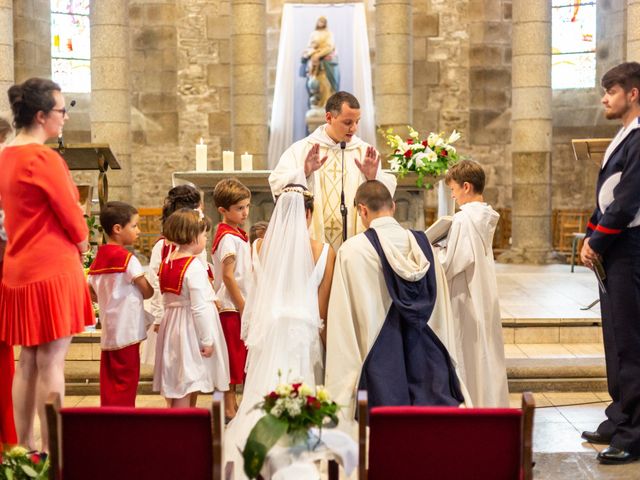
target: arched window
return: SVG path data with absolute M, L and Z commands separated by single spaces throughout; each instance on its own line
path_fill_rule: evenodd
M 596 0 L 552 0 L 552 89 L 594 88 L 596 79 Z
M 51 0 L 51 45 L 52 79 L 58 83 L 64 92 L 90 92 L 91 88 L 90 55 L 90 39 L 89 0 Z

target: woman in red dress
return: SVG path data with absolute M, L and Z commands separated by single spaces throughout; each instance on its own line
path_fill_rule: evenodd
M 57 84 L 47 79 L 32 78 L 9 89 L 8 94 L 18 135 L 0 154 L 0 195 L 5 213 L 5 227 L 8 239 L 4 260 L 4 273 L 0 290 L 0 342 L 22 347 L 13 382 L 13 403 L 18 443 L 34 449 L 33 426 L 36 410 L 40 419 L 43 451 L 49 450 L 44 405 L 50 392 L 64 393 L 64 359 L 73 335 L 81 332 L 94 322 L 93 310 L 79 254 L 88 250 L 88 229 L 78 202 L 80 197 L 64 160 L 53 150 L 43 144 L 46 140 L 59 134 L 67 117 L 64 99 Z

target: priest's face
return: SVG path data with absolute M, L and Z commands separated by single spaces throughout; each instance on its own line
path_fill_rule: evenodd
M 341 106 L 341 110 L 336 117 L 330 112 L 326 112 L 326 119 L 327 123 L 326 132 L 332 140 L 333 140 L 337 143 L 344 141 L 348 143 L 356 133 L 359 121 L 360 121 L 360 109 L 351 108 L 345 101 Z
M 625 92 L 622 86 L 615 84 L 614 85 L 606 89 L 601 101 L 604 107 L 604 113 L 606 118 L 610 120 L 619 119 L 623 118 L 632 109 L 633 101 L 638 102 L 638 89 L 632 88 L 629 92 Z

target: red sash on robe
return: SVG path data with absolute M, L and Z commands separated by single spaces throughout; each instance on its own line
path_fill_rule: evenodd
M 160 239 L 163 243 L 161 254 L 161 261 L 163 262 L 174 249 L 175 251 L 175 246 L 163 237 L 160 237 Z M 208 277 L 212 282 L 214 279 L 213 271 L 210 266 L 211 265 L 207 265 L 207 273 Z
M 248 237 L 247 233 L 243 230 L 239 228 L 234 228 L 229 225 L 224 223 L 220 223 L 217 228 L 215 236 L 213 242 L 212 251 L 212 255 L 214 254 L 218 246 L 224 235 L 229 234 L 234 235 L 242 239 L 243 241 L 248 242 Z
M 91 265 L 88 273 L 91 275 L 121 273 L 126 271 L 130 260 L 133 254 L 121 246 L 113 244 L 107 244 L 99 247 L 96 257 Z
M 163 261 L 158 272 L 160 288 L 161 293 L 169 293 L 180 294 L 182 289 L 184 275 L 189 265 L 197 257 L 189 256 L 167 262 Z

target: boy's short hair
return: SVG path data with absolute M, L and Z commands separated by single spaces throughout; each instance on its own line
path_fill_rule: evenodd
M 241 201 L 251 197 L 251 192 L 247 187 L 235 178 L 227 178 L 218 182 L 215 187 L 213 196 L 216 207 L 221 207 L 227 210 L 233 205 Z
M 393 209 L 393 199 L 388 189 L 384 184 L 377 180 L 368 180 L 359 186 L 356 192 L 354 202 L 356 206 L 360 204 L 364 205 L 373 212 L 378 212 L 384 209 L 389 210 Z
M 339 91 L 330 96 L 326 103 L 325 108 L 326 113 L 330 113 L 336 118 L 341 112 L 343 104 L 346 103 L 350 108 L 355 109 L 360 109 L 360 105 L 359 102 L 355 96 L 348 92 L 343 91 Z
M 614 67 L 607 71 L 602 78 L 601 84 L 603 88 L 607 89 L 611 88 L 615 85 L 621 86 L 625 92 L 629 92 L 632 88 L 636 88 L 640 91 L 640 63 L 636 62 L 625 62 Z
M 265 234 L 269 224 L 265 221 L 260 221 L 255 223 L 250 227 L 249 234 L 250 243 L 252 243 L 259 238 L 263 238 Z
M 115 225 L 120 225 L 124 227 L 130 222 L 134 215 L 138 213 L 138 209 L 127 203 L 119 201 L 108 201 L 101 209 L 99 219 L 100 219 L 100 223 L 106 235 L 111 236 Z
M 478 194 L 482 194 L 485 186 L 485 173 L 481 165 L 477 162 L 470 160 L 462 160 L 450 167 L 445 177 L 445 182 L 447 185 L 452 181 L 454 181 L 461 186 L 466 182 L 472 185 L 475 193 Z
M 176 211 L 169 216 L 165 222 L 163 232 L 166 239 L 178 245 L 187 245 L 195 242 L 200 234 L 205 231 L 210 231 L 212 226 L 211 220 L 200 211 L 188 208 L 183 208 Z

